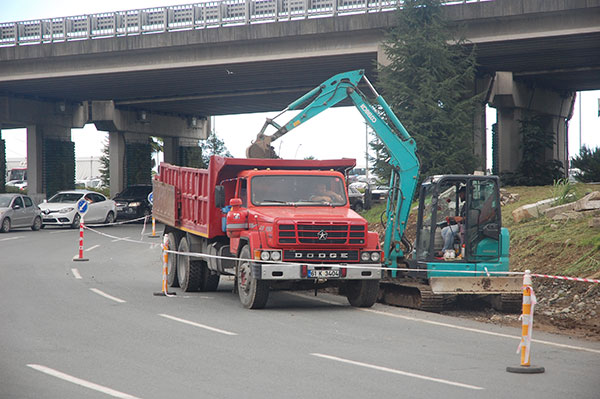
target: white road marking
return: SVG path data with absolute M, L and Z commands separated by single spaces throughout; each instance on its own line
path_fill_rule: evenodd
M 14 236 L 16 237 L 12 237 L 0 239 L 0 241 L 5 241 L 14 240 L 22 238 L 24 238 L 24 236 Z
M 116 242 L 129 239 L 131 237 L 121 237 L 123 238 L 119 238 L 112 240 L 110 241 L 112 242 Z
M 90 288 L 90 290 L 102 296 L 112 300 L 119 303 L 125 303 L 126 301 L 107 294 L 100 290 L 95 288 Z
M 139 398 L 113 389 L 100 385 L 78 378 L 44 366 L 35 364 L 28 364 L 27 366 L 36 370 L 71 383 L 79 385 L 84 387 L 90 389 L 109 395 L 113 397 L 124 399 L 139 399 Z
M 456 329 L 495 336 L 520 340 L 521 336 L 515 336 L 483 330 L 461 326 L 440 322 L 395 314 L 371 309 L 357 308 L 356 309 L 367 312 L 413 321 Z M 600 354 L 600 350 L 577 346 L 557 343 L 543 340 L 532 339 L 532 341 L 541 344 L 558 347 L 583 351 Z
M 232 336 L 239 335 L 236 333 L 227 331 L 208 326 L 190 321 L 176 317 L 164 314 L 159 314 L 159 316 L 166 318 L 183 323 L 208 330 L 219 333 Z
M 95 245 L 85 250 L 87 252 L 91 251 L 101 246 L 99 245 Z
M 49 234 L 57 234 L 73 232 L 76 230 L 67 229 L 69 230 L 63 230 L 50 232 Z
M 425 380 L 449 385 L 470 389 L 475 390 L 482 390 L 486 388 L 480 387 L 447 380 L 413 373 L 403 371 L 375 365 L 350 360 L 328 355 L 317 353 L 311 353 L 311 355 L 323 358 L 340 362 L 354 365 L 391 373 Z
M 82 279 L 82 277 L 79 272 L 77 268 L 73 268 L 71 269 L 72 273 L 76 279 Z
M 466 327 L 430 320 L 422 319 L 415 317 L 401 315 L 372 309 L 358 308 L 354 308 L 354 309 L 386 316 L 398 318 L 406 320 L 413 321 L 466 331 L 483 334 L 506 338 L 521 340 L 521 336 L 515 336 L 507 334 L 499 333 L 473 328 Z M 600 354 L 600 350 L 589 348 L 565 344 L 562 344 L 544 340 L 532 339 L 532 341 L 541 344 L 563 348 L 589 352 Z M 338 305 L 342 305 L 341 303 L 319 298 L 310 297 L 299 293 L 287 293 L 293 295 L 308 298 L 328 304 Z

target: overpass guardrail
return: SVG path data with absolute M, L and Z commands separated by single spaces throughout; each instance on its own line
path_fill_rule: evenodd
M 210 28 L 292 20 L 364 13 L 391 11 L 402 5 L 403 1 L 399 0 L 219 0 L 192 4 L 160 7 L 65 17 L 50 18 L 16 22 L 0 22 L 0 46 L 11 46 L 48 43 L 166 32 L 171 31 Z M 495 0 L 464 0 L 444 2 L 448 4 L 476 3 Z

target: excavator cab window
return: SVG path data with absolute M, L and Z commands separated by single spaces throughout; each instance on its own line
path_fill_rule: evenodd
M 497 260 L 500 255 L 500 230 L 501 222 L 499 192 L 496 179 L 474 179 L 469 182 L 469 189 L 470 197 L 468 202 L 466 246 L 473 260 L 479 262 Z
M 463 255 L 461 249 L 465 241 L 465 225 L 467 180 L 463 178 L 442 178 L 423 184 L 420 197 L 419 217 L 416 252 L 418 260 L 443 259 L 446 252 L 451 251 L 454 256 L 453 261 L 457 256 L 461 259 Z

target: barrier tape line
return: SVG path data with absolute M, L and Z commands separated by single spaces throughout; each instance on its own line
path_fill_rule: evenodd
M 138 218 L 119 222 L 118 222 L 99 224 L 89 224 L 85 223 L 86 227 L 90 226 L 97 227 L 103 227 L 108 226 L 121 225 L 135 222 L 140 221 L 147 218 L 146 216 Z
M 465 274 L 473 274 L 476 276 L 481 276 L 500 275 L 504 276 L 517 275 L 524 275 L 524 272 L 516 272 L 506 271 L 498 272 L 486 270 L 484 271 L 466 271 L 437 269 L 435 270 L 415 268 L 400 268 L 373 266 L 356 266 L 349 264 L 339 266 L 350 269 L 355 268 L 377 270 L 414 272 L 429 272 Z M 173 250 L 166 250 L 167 253 L 201 258 L 209 258 L 231 260 L 238 261 L 239 258 L 192 252 L 181 252 Z M 149 245 L 154 249 L 158 244 L 146 241 L 142 241 L 118 237 L 104 233 L 89 227 L 89 225 L 85 225 L 85 229 L 106 237 L 128 242 L 140 244 Z M 600 280 L 596 279 L 570 277 L 564 276 L 556 276 L 530 273 L 532 277 L 550 278 L 600 284 Z M 295 262 L 275 261 L 266 261 L 260 260 L 261 263 L 267 263 L 276 264 L 284 266 L 296 266 L 309 265 L 328 266 L 325 264 L 299 263 Z
M 551 275 L 539 274 L 531 273 L 531 276 L 536 277 L 555 279 L 584 282 L 593 283 L 600 283 L 600 280 L 598 279 L 580 278 L 576 277 L 560 276 Z

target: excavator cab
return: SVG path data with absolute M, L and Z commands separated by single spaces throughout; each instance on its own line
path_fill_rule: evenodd
M 414 257 L 418 265 L 429 270 L 428 277 L 437 276 L 460 276 L 453 271 L 463 270 L 468 271 L 465 275 L 473 276 L 479 274 L 472 272 L 508 271 L 508 232 L 501 228 L 501 214 L 498 176 L 452 175 L 430 177 L 421 184 L 416 243 Z

